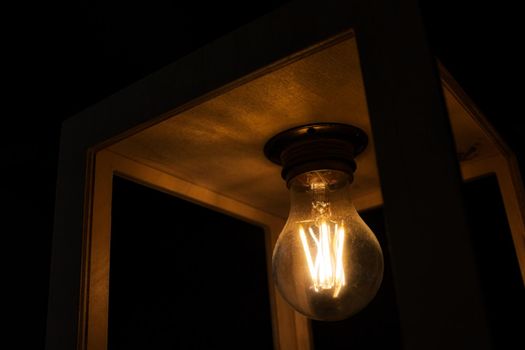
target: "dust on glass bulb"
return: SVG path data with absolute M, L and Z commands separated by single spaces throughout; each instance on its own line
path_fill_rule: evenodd
M 361 310 L 374 296 L 381 282 L 383 270 L 383 259 L 381 249 L 373 233 L 358 215 L 352 203 L 348 192 L 350 180 L 346 173 L 332 170 L 320 170 L 302 174 L 291 180 L 290 186 L 291 198 L 291 205 L 289 218 L 277 242 L 273 256 L 273 274 L 277 287 L 281 294 L 296 310 L 310 318 L 322 320 L 337 320 L 345 318 Z

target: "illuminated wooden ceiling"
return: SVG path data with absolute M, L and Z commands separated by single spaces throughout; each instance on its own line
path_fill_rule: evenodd
M 357 159 L 358 166 L 352 191 L 356 199 L 379 193 L 379 177 L 375 158 L 373 137 L 370 126 L 356 44 L 354 38 L 348 38 L 240 85 L 135 134 L 109 147 L 113 151 L 192 183 L 278 216 L 285 217 L 288 211 L 288 193 L 284 182 L 280 177 L 280 168 L 267 160 L 262 153 L 265 142 L 276 133 L 291 127 L 312 122 L 340 122 L 353 124 L 365 130 L 370 137 L 369 147 Z M 464 161 L 492 156 L 497 153 L 497 149 L 480 127 L 468 107 L 468 102 L 459 97 L 449 84 L 444 84 L 444 90 L 458 151 Z

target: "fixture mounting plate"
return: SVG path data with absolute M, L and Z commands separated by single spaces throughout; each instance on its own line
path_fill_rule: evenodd
M 283 150 L 298 142 L 306 142 L 314 138 L 335 139 L 348 142 L 353 145 L 353 158 L 364 151 L 368 144 L 368 135 L 361 129 L 352 125 L 342 123 L 328 122 L 321 122 L 319 123 L 312 123 L 288 129 L 277 134 L 267 141 L 264 147 L 264 153 L 267 158 L 275 164 L 282 165 L 281 154 Z
M 303 125 L 286 130 L 272 137 L 264 146 L 264 153 L 269 160 L 276 164 L 283 166 L 282 177 L 288 182 L 295 176 L 304 172 L 321 169 L 330 169 L 344 171 L 352 175 L 356 167 L 354 159 L 357 155 L 363 152 L 368 143 L 368 136 L 362 129 L 348 124 L 327 122 L 329 123 L 314 123 Z
M 267 158 L 275 164 L 282 165 L 281 154 L 284 150 L 293 144 L 300 142 L 305 142 L 316 138 L 331 139 L 335 139 L 349 142 L 353 147 L 353 157 L 363 152 L 368 144 L 368 135 L 361 129 L 352 125 L 332 122 L 322 122 L 320 123 L 314 123 L 303 125 L 286 130 L 272 137 L 264 146 L 264 153 Z

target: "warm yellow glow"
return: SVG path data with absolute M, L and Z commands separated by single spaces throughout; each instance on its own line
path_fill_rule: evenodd
M 310 241 L 301 225 L 299 229 L 299 233 L 303 247 L 308 268 L 312 282 L 313 289 L 317 292 L 321 290 L 333 290 L 333 298 L 337 297 L 346 282 L 343 266 L 343 253 L 345 234 L 344 228 L 335 224 L 333 229 L 331 229 L 331 224 L 323 221 L 317 226 L 312 226 L 308 228 L 310 236 Z M 312 249 L 310 249 L 311 245 L 309 241 L 313 242 Z

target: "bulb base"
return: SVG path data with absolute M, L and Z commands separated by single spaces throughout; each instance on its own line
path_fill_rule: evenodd
M 326 169 L 342 171 L 350 175 L 350 183 L 353 178 L 353 173 L 356 169 L 354 158 L 364 150 L 368 143 L 368 136 L 363 130 L 351 125 L 339 123 L 313 123 L 286 130 L 272 137 L 266 144 L 264 148 L 264 153 L 269 160 L 283 167 L 281 175 L 289 187 L 291 179 L 301 174 L 312 171 Z

